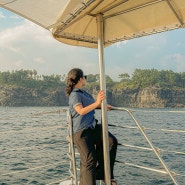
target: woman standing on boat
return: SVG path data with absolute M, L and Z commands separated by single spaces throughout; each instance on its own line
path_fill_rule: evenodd
M 66 93 L 69 98 L 69 107 L 72 118 L 73 124 L 74 142 L 80 154 L 81 163 L 80 164 L 80 185 L 96 185 L 96 180 L 104 180 L 104 174 L 103 151 L 102 127 L 101 124 L 97 124 L 97 121 L 94 116 L 96 108 L 101 108 L 101 102 L 106 99 L 105 93 L 102 91 L 99 92 L 96 101 L 95 101 L 93 97 L 84 90 L 83 91 L 83 87 L 86 83 L 86 77 L 81 69 L 75 68 L 70 70 L 67 78 Z M 110 132 L 109 135 L 110 158 L 111 180 L 111 185 L 117 185 L 114 178 L 113 170 L 116 156 L 117 146 L 117 139 Z M 111 109 L 110 105 L 106 108 Z

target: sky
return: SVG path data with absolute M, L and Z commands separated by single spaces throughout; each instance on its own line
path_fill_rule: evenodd
M 36 70 L 39 75 L 47 75 L 58 74 L 60 75 L 67 74 L 70 69 L 76 67 L 81 68 L 85 74 L 99 74 L 98 49 L 85 48 L 67 45 L 55 40 L 52 36 L 50 32 L 23 18 L 4 9 L 0 8 L 0 71 L 25 70 Z M 146 69 L 169 70 L 176 72 L 185 72 L 185 28 L 184 28 L 158 34 L 130 40 L 118 43 L 104 49 L 105 73 L 110 76 L 114 80 L 119 80 L 118 76 L 123 73 L 127 73 L 131 76 L 136 69 Z

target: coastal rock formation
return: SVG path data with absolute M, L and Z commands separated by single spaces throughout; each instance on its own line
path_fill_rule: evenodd
M 64 92 L 64 88 L 62 88 L 62 87 L 55 90 L 41 89 L 33 89 L 20 87 L 10 86 L 1 86 L 0 89 L 0 105 L 3 106 L 63 106 L 67 105 L 67 101 L 68 102 Z
M 172 107 L 185 107 L 185 89 L 178 90 L 164 89 L 153 87 L 149 88 L 140 89 L 128 90 L 122 90 L 111 92 L 108 93 L 110 103 L 116 106 L 131 107 L 140 107 L 153 108 Z
M 139 88 L 130 90 L 131 89 L 125 89 L 107 90 L 107 102 L 115 106 L 126 107 L 144 107 L 149 108 L 178 107 L 185 107 L 185 89 L 171 90 L 173 89 L 163 89 L 155 87 L 140 89 Z M 33 89 L 21 87 L 11 86 L 0 86 L 0 106 L 68 106 L 68 99 L 65 95 L 65 87 L 60 87 L 54 90 L 48 89 Z M 95 88 L 88 89 L 88 92 L 92 93 L 95 98 L 98 92 L 98 87 L 93 87 Z

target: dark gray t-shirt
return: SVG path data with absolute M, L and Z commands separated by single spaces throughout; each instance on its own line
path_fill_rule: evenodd
M 85 129 L 94 125 L 95 121 L 95 116 L 94 118 L 95 111 L 93 110 L 90 112 L 84 115 L 81 115 L 76 112 L 74 108 L 78 105 L 81 104 L 83 108 L 95 102 L 94 98 L 90 94 L 85 91 L 81 89 L 73 89 L 69 97 L 69 107 L 72 118 L 73 124 L 73 132 L 75 133 L 81 130 Z

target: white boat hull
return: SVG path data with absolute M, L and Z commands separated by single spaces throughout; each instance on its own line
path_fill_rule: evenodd
M 62 182 L 58 185 L 71 185 L 71 180 L 67 180 Z M 78 183 L 79 185 L 79 182 Z

